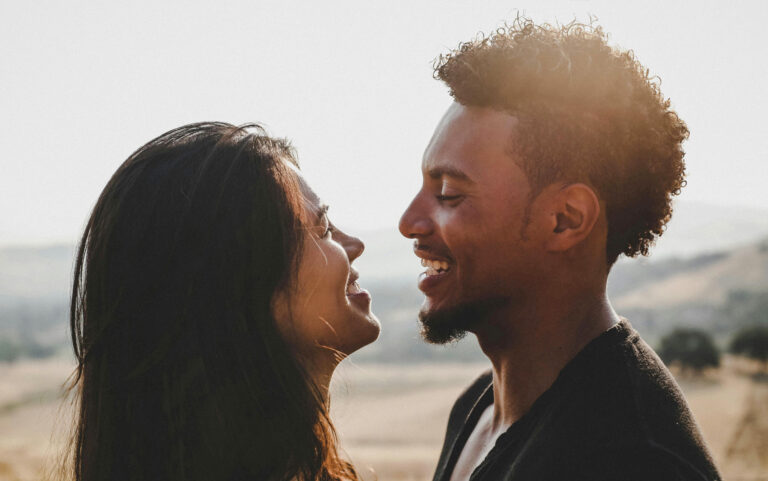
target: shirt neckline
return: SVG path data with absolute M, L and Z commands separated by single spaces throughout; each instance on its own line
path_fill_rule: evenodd
M 520 437 L 530 427 L 534 424 L 536 419 L 566 382 L 572 372 L 589 359 L 592 353 L 604 343 L 617 338 L 629 338 L 634 331 L 626 318 L 621 317 L 620 321 L 590 341 L 562 369 L 551 386 L 540 395 L 525 414 L 498 436 L 493 447 L 475 468 L 470 476 L 470 480 L 496 457 L 497 453 Z M 452 473 L 469 437 L 474 430 L 481 415 L 494 401 L 492 374 L 487 385 L 468 413 L 459 433 L 452 443 L 451 453 L 439 479 L 446 480 L 446 473 Z

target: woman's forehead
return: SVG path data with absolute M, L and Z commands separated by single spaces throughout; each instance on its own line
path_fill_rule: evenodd
M 318 216 L 325 207 L 322 201 L 315 191 L 311 187 L 304 177 L 302 173 L 296 165 L 291 162 L 285 162 L 296 176 L 302 196 L 303 197 L 305 206 L 309 211 Z

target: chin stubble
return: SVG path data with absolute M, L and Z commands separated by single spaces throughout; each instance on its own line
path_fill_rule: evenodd
M 422 338 L 428 343 L 440 345 L 450 343 L 458 342 L 480 322 L 485 319 L 492 310 L 498 305 L 498 301 L 491 300 L 459 304 L 453 307 L 436 310 L 431 310 L 422 309 L 419 313 L 419 317 Z

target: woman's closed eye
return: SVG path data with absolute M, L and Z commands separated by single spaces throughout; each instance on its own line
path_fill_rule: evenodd
M 328 205 L 324 205 L 320 207 L 320 212 L 318 213 L 319 221 L 319 227 L 318 231 L 321 233 L 320 238 L 324 239 L 330 237 L 335 230 L 335 228 L 329 219 L 327 213 L 329 209 Z
M 324 231 L 322 235 L 322 238 L 327 238 L 331 236 L 335 230 L 335 228 L 331 222 L 326 218 L 324 224 Z

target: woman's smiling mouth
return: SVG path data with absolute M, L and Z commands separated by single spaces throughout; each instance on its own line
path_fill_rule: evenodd
M 368 308 L 371 301 L 371 297 L 368 291 L 361 288 L 357 281 L 360 275 L 355 271 L 353 270 L 349 278 L 346 288 L 346 295 L 349 300 L 364 308 Z

